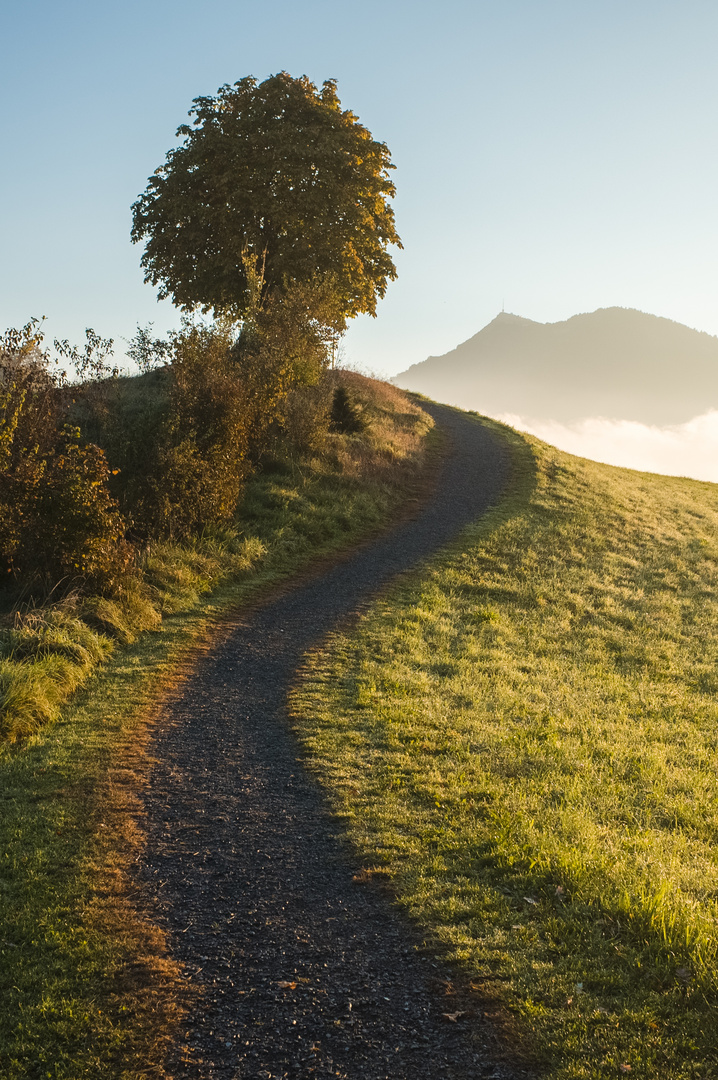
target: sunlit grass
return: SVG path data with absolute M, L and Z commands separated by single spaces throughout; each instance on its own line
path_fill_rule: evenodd
M 717 978 L 718 928 L 718 752 L 718 486 L 621 470 L 570 457 L 532 439 L 506 432 L 514 447 L 515 477 L 505 501 L 445 557 L 380 602 L 353 633 L 341 635 L 314 658 L 294 701 L 301 735 L 368 865 L 389 867 L 398 898 L 427 931 L 484 989 L 518 1018 L 528 1048 L 551 1077 L 574 1080 L 622 1075 L 676 1078 L 718 1076 Z

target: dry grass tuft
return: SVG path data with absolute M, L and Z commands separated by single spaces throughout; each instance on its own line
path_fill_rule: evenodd
M 391 384 L 371 379 L 352 371 L 342 370 L 338 375 L 339 382 L 346 387 L 366 426 L 366 432 L 352 436 L 340 435 L 329 435 L 327 453 L 344 476 L 359 479 L 369 479 L 391 484 L 405 482 L 407 469 L 418 469 L 422 462 L 422 448 L 427 435 L 433 426 L 433 421 L 406 393 Z

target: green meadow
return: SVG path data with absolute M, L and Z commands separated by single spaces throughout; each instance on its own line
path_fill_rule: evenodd
M 718 695 L 718 485 L 636 472 L 589 462 L 495 424 L 512 447 L 513 477 L 503 501 L 449 550 L 380 598 L 356 627 L 336 635 L 309 659 L 291 704 L 309 762 L 326 787 L 368 870 L 390 878 L 390 889 L 435 949 L 455 962 L 469 980 L 476 1006 L 457 1021 L 471 1026 L 473 1011 L 488 1011 L 510 1032 L 518 1053 L 552 1080 L 597 1080 L 624 1075 L 665 1079 L 718 1077 L 717 953 L 718 949 Z

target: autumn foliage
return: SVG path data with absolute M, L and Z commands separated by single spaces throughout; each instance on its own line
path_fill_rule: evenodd
M 240 377 L 232 355 L 233 336 L 230 328 L 189 324 L 174 338 L 166 410 L 162 424 L 156 433 L 150 469 L 137 478 L 145 488 L 136 506 L 137 526 L 142 525 L 146 533 L 182 537 L 199 530 L 207 524 L 226 523 L 233 518 L 244 478 L 248 470 L 247 452 L 250 420 L 247 389 Z
M 133 206 L 133 241 L 146 243 L 142 259 L 146 280 L 158 286 L 160 297 L 172 297 L 177 307 L 245 315 L 252 302 L 252 287 L 247 275 L 247 256 L 261 263 L 266 293 L 283 292 L 288 285 L 330 278 L 344 319 L 363 312 L 375 314 L 377 300 L 385 295 L 388 282 L 397 276 L 388 248 L 400 245 L 390 201 L 396 191 L 390 176 L 393 167 L 386 144 L 376 141 L 352 111 L 342 109 L 334 79 L 317 88 L 309 79 L 281 72 L 260 82 L 251 76 L 220 88 L 216 96 L 196 98 L 190 111 L 193 123 L 181 125 L 177 133 L 184 141 L 169 152 Z
M 37 325 L 33 321 L 21 330 L 8 331 L 0 339 L 0 564 L 4 574 L 50 587 L 79 580 L 107 589 L 127 568 L 132 553 L 125 539 L 126 525 L 108 489 L 109 465 L 100 447 L 85 443 L 78 428 L 68 425 L 63 396 L 62 378 L 52 374 Z

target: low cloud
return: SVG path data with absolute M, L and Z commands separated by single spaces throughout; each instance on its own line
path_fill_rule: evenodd
M 640 470 L 718 482 L 718 410 L 711 410 L 683 424 L 663 427 L 647 425 L 632 421 L 590 418 L 575 424 L 567 425 L 552 421 L 537 421 L 511 414 L 502 414 L 497 418 L 520 430 L 529 432 L 559 448 L 573 454 L 609 464 Z

